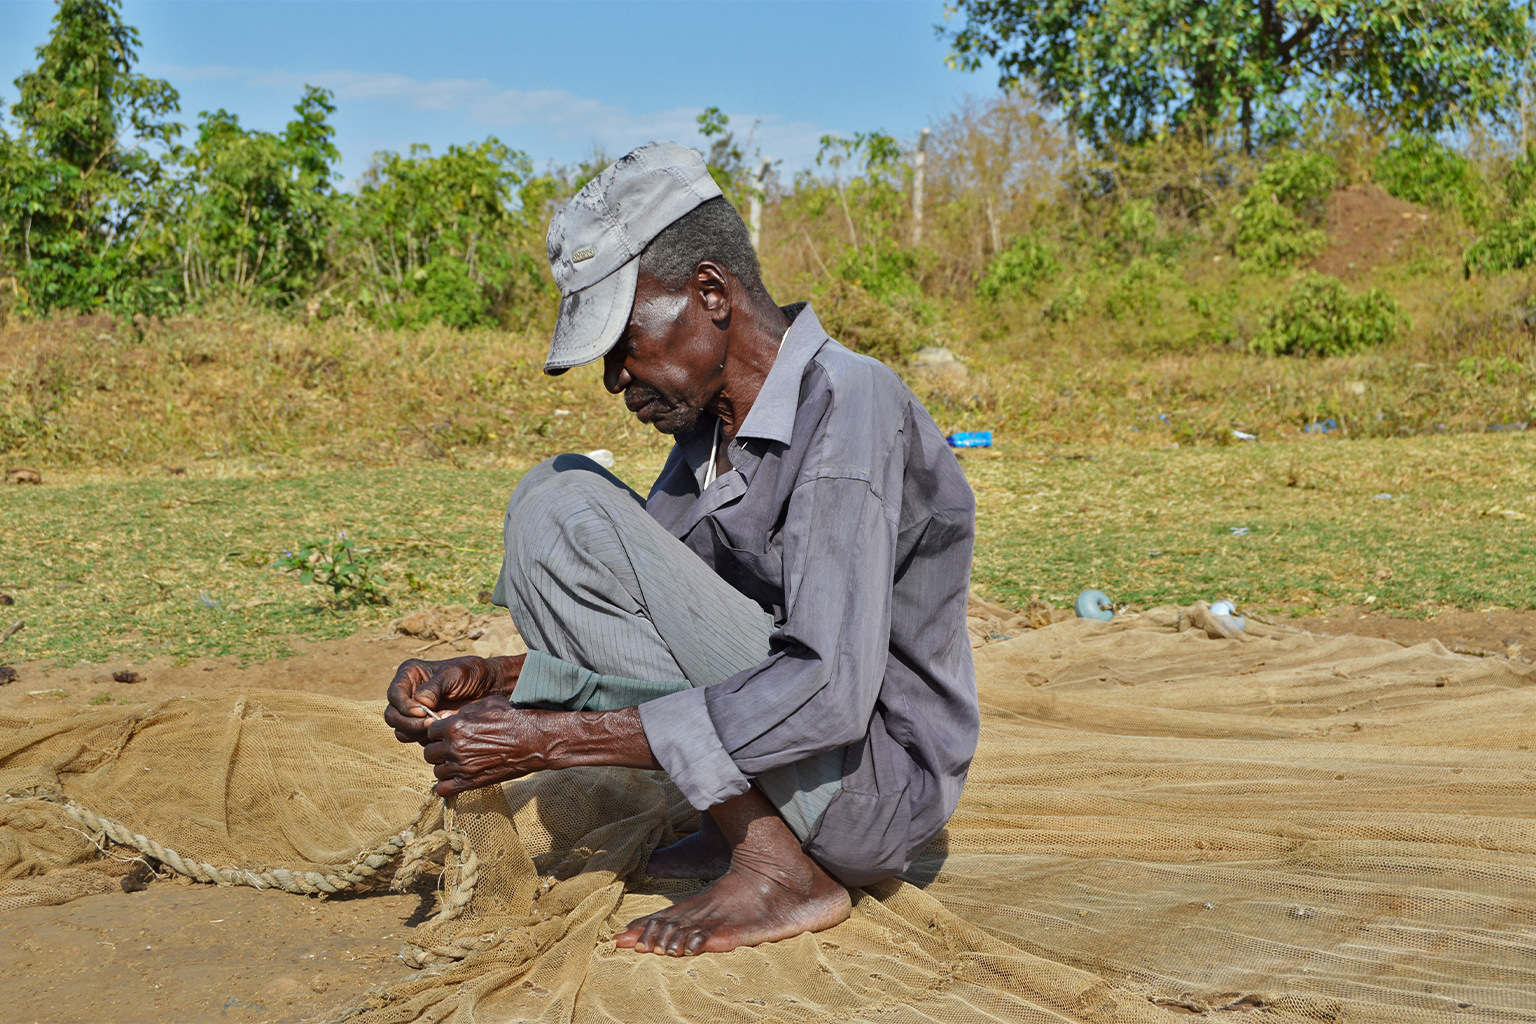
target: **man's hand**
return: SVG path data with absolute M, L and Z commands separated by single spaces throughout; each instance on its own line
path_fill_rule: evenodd
M 435 717 L 454 714 L 470 703 L 494 695 L 511 695 L 521 671 L 525 655 L 493 658 L 465 657 L 435 662 L 412 659 L 400 665 L 388 690 L 388 707 L 385 712 L 385 720 L 401 742 L 427 743 L 427 727 Z
M 566 713 L 515 708 L 498 696 L 466 704 L 455 715 L 430 722 L 426 732 L 427 741 L 422 757 L 432 765 L 439 781 L 434 790 L 444 796 L 517 778 L 531 772 L 555 766 L 549 758 L 551 737 L 544 726 L 564 724 L 577 716 Z

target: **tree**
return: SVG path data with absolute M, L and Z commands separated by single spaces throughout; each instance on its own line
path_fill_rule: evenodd
M 21 98 L 12 109 L 20 135 L 14 140 L 0 133 L 0 245 L 18 265 L 28 305 L 41 310 L 57 307 L 87 309 L 103 303 L 125 309 L 140 307 L 150 299 L 157 268 L 145 264 L 142 228 L 164 213 L 164 166 L 145 149 L 145 142 L 171 146 L 183 126 L 166 119 L 179 110 L 178 93 L 166 82 L 134 73 L 138 32 L 121 21 L 117 0 L 60 0 L 49 40 L 35 51 L 40 65 L 15 80 Z
M 326 118 L 335 110 L 328 91 L 309 86 L 295 109 L 297 116 L 281 134 L 244 129 L 236 116 L 223 110 L 201 114 L 197 142 L 182 156 L 183 171 L 174 230 L 164 232 L 180 269 L 183 296 L 190 303 L 219 296 L 286 305 L 313 286 L 323 270 L 336 197 L 332 185 L 339 153 L 333 143 L 334 129 Z
M 529 157 L 491 137 L 483 143 L 449 147 L 442 156 L 432 156 L 429 146 L 412 146 L 409 155 L 377 153 L 349 210 L 341 234 L 347 277 L 361 305 L 386 322 L 414 326 L 433 320 L 460 327 L 495 323 L 510 316 L 519 300 L 536 294 L 542 300 L 545 286 L 540 275 L 543 251 L 538 219 L 550 197 L 550 180 L 532 177 Z
M 1380 123 L 1428 133 L 1462 125 L 1473 114 L 1503 119 L 1532 32 L 1523 4 L 1512 0 L 1368 0 L 1353 5 L 1334 0 L 1082 0 L 956 0 L 966 23 L 948 34 L 951 65 L 975 71 L 988 58 L 996 60 L 1003 86 L 1032 79 L 1046 101 L 1063 106 L 1070 121 L 1092 140 L 1146 138 L 1165 128 L 1233 119 L 1243 127 L 1245 149 L 1263 137 L 1284 137 L 1302 107 L 1332 100 L 1350 103 Z

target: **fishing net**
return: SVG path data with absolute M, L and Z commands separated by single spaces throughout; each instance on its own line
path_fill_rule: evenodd
M 320 893 L 439 877 L 439 916 L 416 930 L 402 954 L 419 972 L 344 1009 L 356 1021 L 1077 1022 L 1183 1021 L 1191 1016 L 1273 1022 L 1536 1021 L 1536 669 L 1518 662 L 1455 655 L 1442 647 L 1234 625 L 1197 604 L 1104 623 L 1074 619 L 1031 630 L 1026 616 L 972 609 L 984 728 L 968 789 L 950 825 L 903 878 L 853 892 L 853 918 L 828 932 L 728 953 L 676 959 L 615 949 L 611 937 L 630 920 L 698 890 L 697 883 L 648 881 L 641 873 L 649 850 L 697 827 L 697 817 L 660 773 L 590 768 L 544 773 L 442 802 L 426 799 L 426 768 L 380 724 L 378 705 L 286 692 L 178 699 L 160 705 L 0 719 L 0 878 L 0 909 L 90 891 L 78 880 L 112 857 L 143 856 L 205 880 Z

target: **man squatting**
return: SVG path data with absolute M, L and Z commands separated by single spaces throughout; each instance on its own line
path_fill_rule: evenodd
M 665 141 L 641 147 L 602 171 L 553 218 L 547 256 L 562 297 L 545 373 L 604 359 L 604 383 L 642 421 L 677 440 L 645 500 L 585 456 L 561 455 L 538 465 L 515 487 L 505 521 L 505 558 L 495 593 L 530 648 L 526 656 L 405 662 L 389 688 L 386 720 L 401 741 L 422 743 L 443 796 L 545 770 L 589 764 L 664 770 L 702 816 L 700 831 L 650 856 L 650 876 L 713 879 L 699 894 L 632 923 L 616 937 L 617 946 L 673 955 L 729 950 L 832 927 L 851 913 L 847 890 L 901 873 L 944 825 L 958 802 L 978 739 L 979 711 L 965 617 L 974 532 L 974 498 L 944 438 L 922 405 L 889 368 L 830 340 L 807 303 L 778 307 L 767 293 L 747 230 L 694 151 Z

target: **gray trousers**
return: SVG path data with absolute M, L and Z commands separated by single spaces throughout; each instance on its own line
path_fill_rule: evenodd
M 585 456 L 561 455 L 539 464 L 519 482 L 509 503 L 505 526 L 505 557 L 493 600 L 507 607 L 523 639 L 534 652 L 512 697 L 515 702 L 575 710 L 615 710 L 693 686 L 708 686 L 759 664 L 768 656 L 773 617 L 717 576 L 709 566 L 646 513 L 643 497 Z M 844 747 L 762 773 L 753 780 L 803 843 L 842 784 Z

